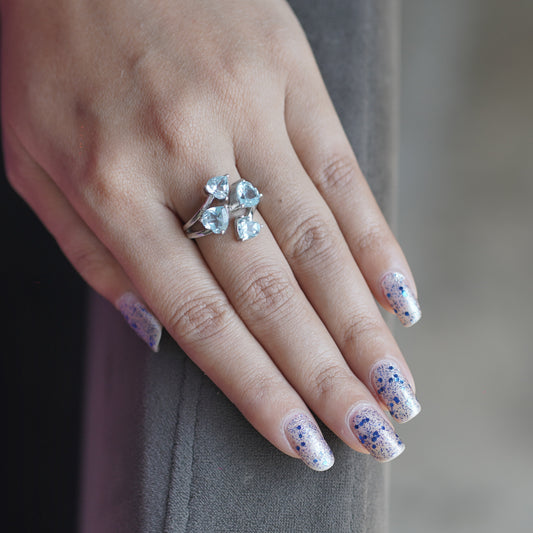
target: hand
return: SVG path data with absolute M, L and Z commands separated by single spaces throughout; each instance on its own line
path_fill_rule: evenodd
M 385 406 L 400 423 L 419 413 L 411 374 L 374 301 L 398 313 L 405 326 L 416 322 L 420 314 L 408 265 L 367 186 L 326 91 L 305 36 L 287 4 L 280 0 L 223 2 L 189 0 L 127 3 L 122 0 L 20 0 L 2 3 L 2 105 L 6 166 L 11 184 L 40 217 L 73 265 L 92 287 L 118 306 L 145 341 L 157 350 L 161 322 L 191 358 L 215 382 L 259 432 L 282 451 L 321 471 L 331 467 L 334 459 L 311 415 L 310 408 L 349 446 L 383 461 L 395 458 L 404 448 L 380 409 Z M 233 183 L 242 177 L 252 182 L 264 196 L 254 217 L 264 225 L 259 236 L 243 244 L 231 233 L 189 241 L 182 226 L 203 203 L 203 188 L 210 177 L 228 173 Z

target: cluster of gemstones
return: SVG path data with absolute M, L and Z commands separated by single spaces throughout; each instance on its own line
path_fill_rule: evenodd
M 212 177 L 205 186 L 205 190 L 211 199 L 215 199 L 225 202 L 221 205 L 205 209 L 201 217 L 201 222 L 205 229 L 212 233 L 219 234 L 224 234 L 228 227 L 230 218 L 230 214 L 239 213 L 235 218 L 235 228 L 238 240 L 245 241 L 251 239 L 259 234 L 261 227 L 259 223 L 253 220 L 253 213 L 262 196 L 257 189 L 249 181 L 241 180 L 229 187 L 228 175 Z

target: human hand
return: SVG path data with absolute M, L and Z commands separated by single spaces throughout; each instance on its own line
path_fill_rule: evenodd
M 74 266 L 92 287 L 148 328 L 139 332 L 156 349 L 160 330 L 155 314 L 180 345 L 266 438 L 282 451 L 321 471 L 331 466 L 334 460 L 312 417 L 309 407 L 352 448 L 387 461 L 404 449 L 379 407 L 388 406 L 398 421 L 406 421 L 420 410 L 410 386 L 411 374 L 372 297 L 390 311 L 393 304 L 407 326 L 419 318 L 410 271 L 402 253 L 372 197 L 330 101 L 301 28 L 285 2 L 198 2 L 193 0 L 127 3 L 123 1 L 22 0 L 2 3 L 2 104 L 6 165 L 11 184 L 40 216 Z M 244 244 L 230 234 L 189 241 L 181 227 L 199 208 L 206 179 L 224 173 L 250 180 L 264 195 L 255 218 L 264 224 L 260 236 Z

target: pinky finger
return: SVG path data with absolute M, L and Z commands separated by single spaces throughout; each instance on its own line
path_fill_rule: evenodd
M 140 299 L 127 275 L 108 249 L 104 246 L 76 212 L 50 177 L 31 157 L 13 133 L 6 127 L 4 131 L 4 150 L 6 171 L 11 185 L 16 191 L 29 205 L 56 240 L 63 253 L 81 276 L 93 289 L 116 306 L 130 326 L 145 343 L 154 351 L 158 351 L 162 332 L 161 323 L 147 308 Z

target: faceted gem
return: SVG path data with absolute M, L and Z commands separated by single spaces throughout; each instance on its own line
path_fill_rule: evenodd
M 245 241 L 254 237 L 258 235 L 262 226 L 257 222 L 251 219 L 245 217 L 241 217 L 236 220 L 236 229 L 239 240 Z
M 218 176 L 209 179 L 205 187 L 206 193 L 213 195 L 216 199 L 221 200 L 225 200 L 228 196 L 229 192 L 228 175 Z
M 261 198 L 259 191 L 249 182 L 245 180 L 242 180 L 237 183 L 236 188 L 236 196 L 241 206 L 249 208 L 254 207 L 258 204 Z
M 225 232 L 228 226 L 229 216 L 227 206 L 218 206 L 206 209 L 201 218 L 201 222 L 206 229 L 211 231 L 216 234 L 221 234 Z

